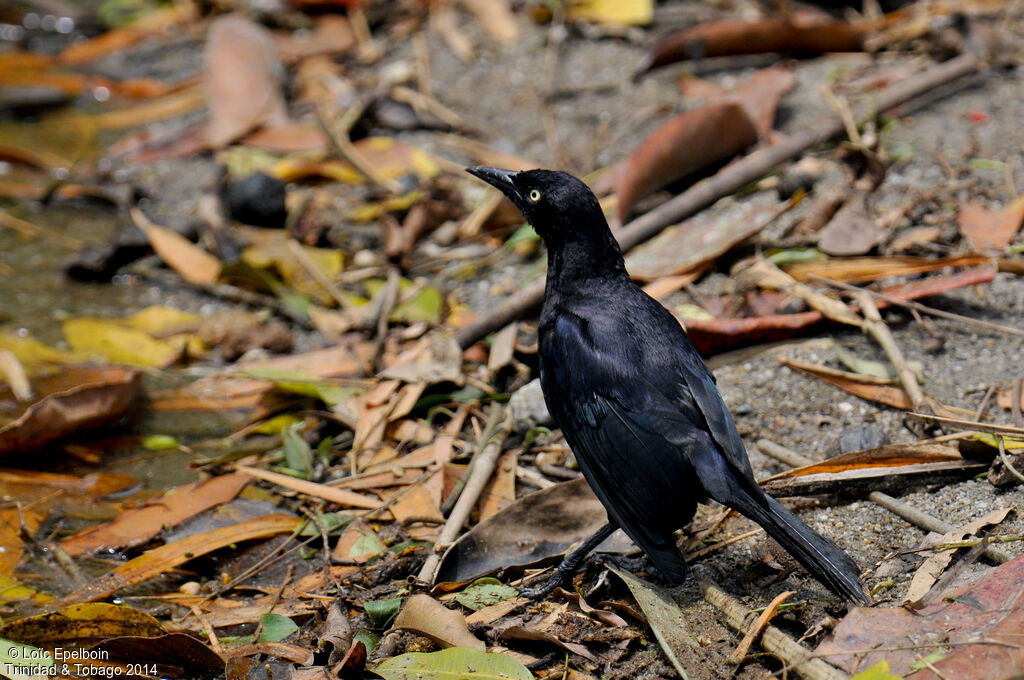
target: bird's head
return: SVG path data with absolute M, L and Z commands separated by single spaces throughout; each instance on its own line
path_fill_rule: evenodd
M 468 172 L 497 188 L 515 204 L 542 238 L 551 245 L 552 240 L 562 241 L 568 237 L 571 230 L 607 230 L 606 222 L 597 199 L 587 185 L 572 175 L 563 172 L 539 169 L 518 172 L 483 166 L 467 167 Z

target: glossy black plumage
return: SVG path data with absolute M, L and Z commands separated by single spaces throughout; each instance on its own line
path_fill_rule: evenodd
M 821 582 L 849 600 L 866 601 L 855 562 L 839 548 L 819 535 L 761 490 L 754 478 L 743 444 L 711 375 L 676 319 L 662 306 L 639 289 L 627 275 L 620 250 L 593 194 L 581 181 L 565 173 L 542 170 L 517 172 L 475 166 L 468 171 L 503 191 L 517 205 L 548 246 L 548 273 L 539 329 L 540 378 L 548 408 L 577 457 L 583 473 L 608 512 L 609 519 L 635 541 L 670 582 L 682 582 L 687 568 L 672 534 L 692 518 L 698 502 L 710 498 L 735 509 L 759 524 Z

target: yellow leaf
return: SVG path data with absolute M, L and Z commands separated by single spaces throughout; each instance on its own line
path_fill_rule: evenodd
M 166 634 L 164 627 L 150 615 L 127 606 L 102 603 L 87 603 L 69 606 L 57 612 L 21 619 L 3 628 L 3 633 L 24 642 L 40 644 L 90 638 L 126 636 L 153 637 Z
M 202 316 L 169 307 L 154 305 L 146 308 L 124 319 L 123 324 L 155 336 L 163 336 L 172 335 L 191 330 L 203 320 Z
M 580 0 L 568 7 L 568 17 L 574 20 L 581 20 L 594 22 L 627 25 L 649 25 L 653 19 L 653 0 Z
M 23 337 L 7 332 L 0 332 L 0 349 L 10 350 L 18 359 L 29 375 L 38 374 L 52 364 L 75 363 L 81 363 L 86 361 L 90 358 L 85 355 L 68 352 L 46 345 L 30 337 Z
M 74 351 L 103 358 L 113 362 L 150 367 L 167 367 L 182 355 L 181 342 L 176 343 L 157 340 L 140 330 L 123 326 L 119 323 L 91 318 L 74 318 L 63 321 L 63 329 L 66 340 Z

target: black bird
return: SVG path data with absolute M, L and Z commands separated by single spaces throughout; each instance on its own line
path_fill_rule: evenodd
M 698 503 L 711 498 L 754 520 L 822 583 L 837 594 L 854 601 L 867 602 L 855 562 L 836 545 L 819 535 L 757 485 L 741 439 L 708 370 L 675 317 L 630 280 L 619 248 L 595 196 L 585 184 L 569 174 L 547 170 L 513 171 L 477 166 L 467 171 L 501 190 L 517 206 L 544 241 L 548 252 L 546 287 L 539 328 L 540 377 L 546 404 L 577 458 L 585 477 L 608 512 L 609 524 L 566 560 L 579 560 L 617 527 L 622 528 L 672 584 L 683 582 L 687 567 L 672 534 L 691 519 Z M 558 579 L 568 573 L 563 563 Z

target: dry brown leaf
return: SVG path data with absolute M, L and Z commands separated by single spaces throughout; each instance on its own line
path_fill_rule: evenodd
M 947 258 L 905 257 L 857 257 L 827 260 L 794 264 L 784 268 L 788 274 L 798 281 L 807 281 L 810 275 L 817 275 L 848 283 L 860 283 L 889 277 L 913 275 L 937 271 L 950 267 L 970 267 L 987 264 L 990 258 L 976 255 L 967 255 Z
M 642 58 L 635 71 L 638 75 L 679 60 L 719 56 L 773 52 L 808 53 L 860 51 L 860 42 L 865 29 L 820 13 L 797 11 L 781 16 L 764 18 L 751 21 L 740 19 L 727 19 L 699 24 L 670 35 L 658 42 Z
M 898 677 L 910 676 L 920 680 L 936 680 L 958 678 L 1014 678 L 1024 666 L 1024 648 L 1020 643 L 1020 634 L 1024 627 L 1024 555 L 988 571 L 977 581 L 948 593 L 943 599 L 915 612 L 900 607 L 854 608 L 814 652 L 848 673 L 868 669 L 884 660 Z M 934 669 L 912 670 L 923 656 L 937 648 L 903 641 L 941 641 L 944 657 L 930 662 Z
M 827 367 L 785 357 L 776 357 L 780 362 L 789 367 L 820 379 L 846 392 L 865 399 L 885 404 L 903 410 L 912 410 L 913 405 L 910 398 L 897 381 L 883 380 L 860 375 L 856 373 L 831 369 Z
M 938 239 L 941 234 L 941 228 L 934 226 L 923 226 L 919 227 L 914 227 L 900 232 L 888 245 L 889 252 L 902 252 L 908 250 L 914 246 L 933 242 Z
M 729 99 L 710 103 L 700 108 L 677 115 L 662 125 L 634 150 L 622 163 L 622 171 L 616 174 L 615 191 L 618 202 L 617 213 L 624 222 L 638 200 L 654 191 L 710 165 L 732 157 L 755 142 L 757 138 L 757 130 L 743 106 Z
M 442 647 L 465 647 L 481 650 L 485 650 L 486 644 L 469 632 L 465 617 L 460 611 L 448 609 L 442 604 L 428 595 L 420 593 L 410 596 L 403 605 L 394 623 L 394 628 L 411 631 L 429 638 Z
M 881 241 L 883 234 L 875 222 L 868 216 L 862 199 L 858 198 L 849 201 L 837 212 L 821 231 L 818 246 L 825 253 L 835 256 L 847 256 L 862 255 L 868 252 Z

